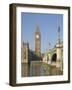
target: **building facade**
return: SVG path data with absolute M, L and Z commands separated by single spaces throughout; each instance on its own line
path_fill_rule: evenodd
M 21 63 L 28 63 L 29 61 L 29 43 L 27 43 L 23 42 L 21 46 Z

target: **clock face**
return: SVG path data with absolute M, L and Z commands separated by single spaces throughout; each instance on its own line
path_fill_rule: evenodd
M 37 40 L 39 37 L 39 35 L 36 35 Z

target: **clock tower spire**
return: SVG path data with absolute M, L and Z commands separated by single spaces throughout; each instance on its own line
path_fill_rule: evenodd
M 35 39 L 35 52 L 37 56 L 41 56 L 41 35 L 40 30 L 38 25 L 36 26 Z

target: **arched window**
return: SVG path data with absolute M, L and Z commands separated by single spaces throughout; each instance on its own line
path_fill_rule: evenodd
M 57 56 L 57 54 L 55 52 L 52 56 L 52 60 L 51 58 L 52 62 L 56 62 Z

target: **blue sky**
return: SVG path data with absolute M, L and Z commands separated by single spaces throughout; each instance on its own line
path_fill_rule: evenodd
M 49 45 L 47 44 L 51 43 L 51 47 L 52 49 L 55 44 L 56 44 L 57 40 L 57 34 L 58 28 L 60 25 L 61 33 L 61 40 L 63 40 L 63 15 L 61 14 L 46 14 L 32 13 L 28 13 L 22 12 L 21 15 L 21 42 L 29 42 L 29 46 L 33 51 L 35 46 L 34 44 L 35 34 L 37 24 L 38 25 L 40 29 L 41 35 L 41 51 L 44 52 L 47 48 L 48 50 Z

